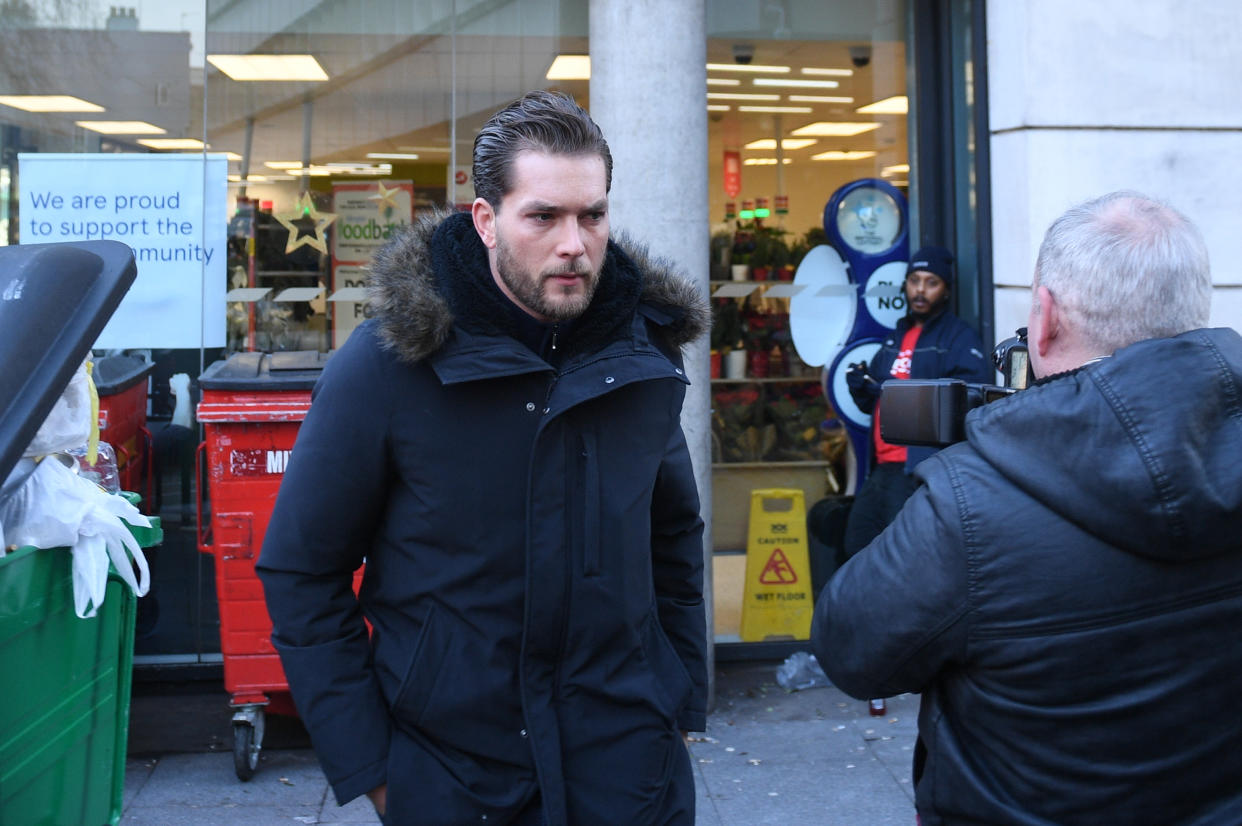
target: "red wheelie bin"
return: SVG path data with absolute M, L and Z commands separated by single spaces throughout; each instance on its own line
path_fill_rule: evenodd
M 279 657 L 270 640 L 271 626 L 260 582 L 254 570 L 284 472 L 300 426 L 310 406 L 310 392 L 329 355 L 313 351 L 273 353 L 239 353 L 209 366 L 198 379 L 202 394 L 196 415 L 205 432 L 205 441 L 198 446 L 196 457 L 197 479 L 202 480 L 202 461 L 205 456 L 210 513 L 205 517 L 201 492 L 198 499 L 198 549 L 214 557 L 225 687 L 231 695 L 234 763 L 239 780 L 252 778 L 261 752 L 266 713 L 296 715 Z M 361 579 L 361 568 L 355 575 L 355 591 Z
M 151 434 L 147 427 L 148 379 L 154 365 L 136 356 L 114 355 L 96 360 L 92 376 L 99 396 L 99 421 L 100 439 L 109 443 L 115 452 L 121 490 L 141 493 L 144 512 L 149 513 L 155 504 L 153 493 L 153 443 Z

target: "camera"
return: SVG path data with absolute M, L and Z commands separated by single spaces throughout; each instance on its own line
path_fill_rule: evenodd
M 913 380 L 885 381 L 881 391 L 883 414 L 880 424 L 882 439 L 893 444 L 940 447 L 965 440 L 965 415 L 972 409 L 1006 397 L 1028 386 L 1034 379 L 1029 360 L 1026 328 L 1020 328 L 1016 335 L 998 344 L 993 352 L 993 362 L 1005 381 L 1004 386 L 968 383 L 958 379 Z
M 735 62 L 742 65 L 747 65 L 752 62 L 754 55 L 754 48 L 753 44 L 747 44 L 739 43 L 733 45 L 732 49 Z
M 861 45 L 859 46 L 853 46 L 849 47 L 849 55 L 853 65 L 858 68 L 863 68 L 869 65 L 871 61 L 872 50 L 870 45 Z

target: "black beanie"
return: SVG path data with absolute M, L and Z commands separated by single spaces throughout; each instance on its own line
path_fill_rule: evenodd
M 907 275 L 912 272 L 918 270 L 930 272 L 939 277 L 947 286 L 951 287 L 954 279 L 954 257 L 948 250 L 939 246 L 929 245 L 921 248 L 912 256 L 907 269 Z

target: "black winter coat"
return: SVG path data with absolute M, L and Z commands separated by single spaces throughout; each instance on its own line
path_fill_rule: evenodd
M 678 347 L 703 331 L 708 312 L 696 289 L 635 249 L 611 242 L 600 286 L 591 306 L 559 345 L 564 355 L 556 369 L 513 336 L 511 307 L 495 287 L 468 214 L 422 221 L 385 248 L 372 264 L 373 319 L 361 325 L 328 363 L 296 442 L 257 566 L 292 694 L 340 803 L 388 782 L 388 824 L 504 823 L 539 791 L 546 824 L 692 822 L 694 793 L 687 752 L 677 731 L 705 726 L 707 640 L 702 592 L 703 526 L 692 468 L 679 420 L 686 381 Z M 359 598 L 350 591 L 351 573 L 366 560 Z
M 1084 824 L 1234 825 L 1242 821 L 1242 720 L 1236 709 L 1242 682 L 1242 343 L 1233 330 L 1213 329 L 1140 342 L 1104 359 L 970 412 L 966 442 L 947 448 L 918 467 L 924 482 L 890 528 L 837 572 L 817 604 L 812 634 L 818 659 L 834 683 L 859 699 L 922 691 L 915 795 L 923 825 L 972 824 L 1040 826 Z

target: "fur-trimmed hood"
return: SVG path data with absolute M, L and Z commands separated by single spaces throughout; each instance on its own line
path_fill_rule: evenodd
M 368 315 L 377 319 L 381 341 L 407 363 L 417 363 L 438 350 L 447 341 L 455 324 L 476 333 L 512 333 L 504 298 L 492 281 L 485 247 L 476 234 L 469 213 L 439 212 L 420 218 L 399 233 L 373 256 L 368 283 Z M 623 236 L 610 241 L 598 290 L 588 310 L 573 323 L 576 348 L 590 348 L 626 334 L 639 303 L 650 307 L 661 320 L 668 343 L 679 348 L 705 333 L 711 316 L 706 301 L 692 281 L 676 273 L 671 262 L 650 256 L 645 247 Z

